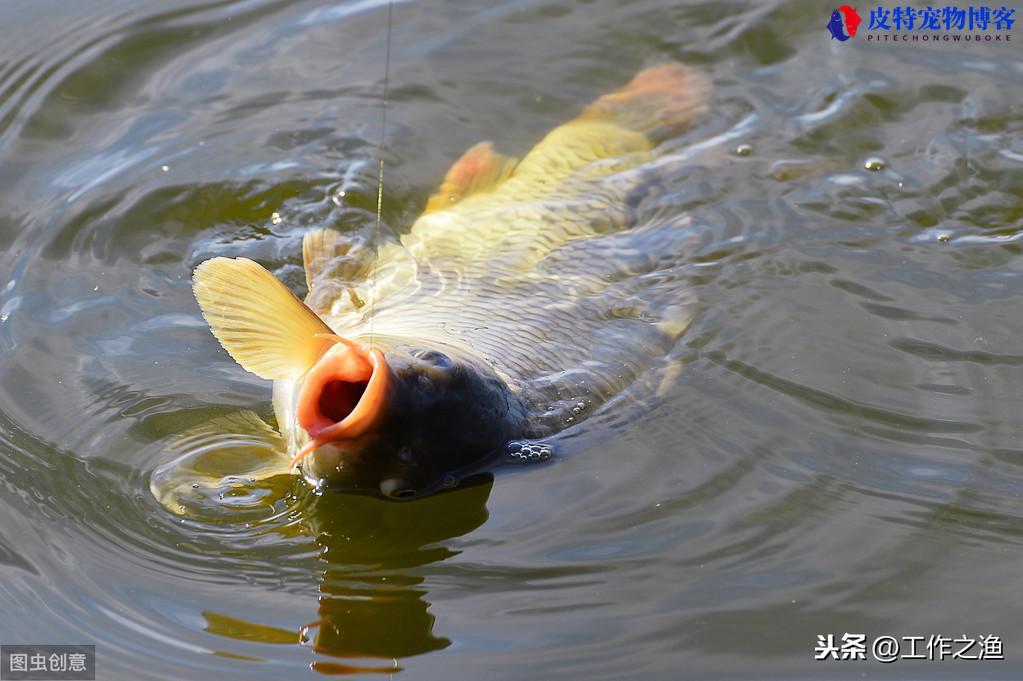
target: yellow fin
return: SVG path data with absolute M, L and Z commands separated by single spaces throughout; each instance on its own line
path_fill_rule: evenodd
M 284 439 L 254 412 L 245 410 L 213 418 L 164 439 L 164 449 L 167 460 L 154 470 L 150 478 L 150 491 L 161 504 L 173 513 L 206 519 L 230 515 L 236 521 L 246 513 L 265 517 L 267 507 L 287 495 L 291 488 L 290 459 Z
M 337 252 L 337 245 L 341 235 L 336 230 L 319 228 L 306 233 L 303 238 L 302 246 L 304 267 L 307 286 L 309 292 L 313 290 L 317 278 L 326 268 Z
M 471 194 L 489 191 L 495 188 L 513 173 L 518 159 L 495 152 L 492 142 L 481 142 L 468 149 L 449 170 L 437 192 L 428 201 L 424 213 L 442 210 Z
M 307 307 L 282 283 L 256 262 L 247 259 L 216 257 L 197 266 L 193 278 L 193 292 L 214 335 L 229 354 L 245 369 L 265 379 L 285 379 L 300 376 L 317 361 L 332 343 L 316 334 L 333 332 L 314 312 Z
M 312 291 L 326 277 L 348 281 L 358 280 L 370 270 L 374 257 L 374 252 L 360 235 L 343 234 L 333 229 L 318 228 L 306 233 L 303 238 L 303 259 L 308 289 Z
M 695 70 L 678 63 L 667 62 L 646 69 L 640 72 L 624 87 L 598 98 L 585 109 L 578 120 L 604 120 L 624 129 L 642 133 L 654 142 L 678 132 L 706 110 L 711 87 L 707 78 Z
M 339 296 L 347 295 L 353 308 L 357 309 L 364 306 L 365 302 L 356 290 L 356 286 L 366 280 L 371 271 L 376 254 L 361 235 L 344 234 L 332 229 L 318 228 L 306 233 L 303 239 L 303 257 L 308 293 L 305 303 L 313 311 L 321 314 L 328 311 Z

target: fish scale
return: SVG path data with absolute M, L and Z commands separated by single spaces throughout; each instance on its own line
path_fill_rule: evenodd
M 667 308 L 690 303 L 677 291 L 667 300 L 642 295 L 650 287 L 639 272 L 616 281 L 577 271 L 587 269 L 586 244 L 569 245 L 576 273 L 551 277 L 542 272 L 542 263 L 526 273 L 491 268 L 490 273 L 506 278 L 499 284 L 484 277 L 463 279 L 455 290 L 425 284 L 405 297 L 379 304 L 375 312 L 374 333 L 381 336 L 412 337 L 461 348 L 483 356 L 516 387 L 530 394 L 536 417 L 558 420 L 568 416 L 563 407 L 552 416 L 546 412 L 554 400 L 583 400 L 597 405 L 614 396 L 651 366 L 651 358 L 663 358 L 674 345 L 685 324 L 678 324 L 673 334 L 665 332 L 655 324 Z M 326 318 L 331 327 L 358 338 L 368 333 L 366 319 L 352 325 L 350 314 Z M 570 368 L 590 364 L 586 379 L 567 385 L 542 380 Z M 641 307 L 642 317 L 615 319 L 614 308 L 624 302 Z M 658 231 L 678 233 L 678 226 L 670 225 L 644 233 L 647 244 L 657 244 Z M 616 248 L 591 250 L 594 256 L 614 259 Z M 420 280 L 429 279 L 429 273 L 419 272 Z
M 415 268 L 420 286 L 399 293 L 377 292 L 373 332 L 385 336 L 426 338 L 481 354 L 520 388 L 534 393 L 537 407 L 549 405 L 553 393 L 562 392 L 598 404 L 610 398 L 641 373 L 650 355 L 664 357 L 679 335 L 666 334 L 651 323 L 660 316 L 658 301 L 638 299 L 645 312 L 643 319 L 611 319 L 614 304 L 643 292 L 644 284 L 636 276 L 647 272 L 630 272 L 616 281 L 590 272 L 603 270 L 599 263 L 629 260 L 629 255 L 680 240 L 678 224 L 661 224 L 638 235 L 629 234 L 633 219 L 624 199 L 641 185 L 643 165 L 656 157 L 650 151 L 591 168 L 602 160 L 597 156 L 576 155 L 577 173 L 562 159 L 555 165 L 564 178 L 554 186 L 543 185 L 550 198 L 532 198 L 542 185 L 533 177 L 542 170 L 536 166 L 551 156 L 544 151 L 521 181 L 517 174 L 491 194 L 476 195 L 444 211 L 421 217 L 401 243 L 416 258 L 407 265 Z M 605 371 L 591 371 L 583 385 L 540 387 L 536 380 L 584 362 L 599 363 Z M 360 338 L 365 332 L 367 311 L 345 310 L 326 318 L 331 327 Z M 456 289 L 439 284 L 445 271 L 458 275 Z M 563 141 L 562 136 L 547 137 L 539 148 Z M 568 343 L 566 339 L 587 339 L 585 344 Z

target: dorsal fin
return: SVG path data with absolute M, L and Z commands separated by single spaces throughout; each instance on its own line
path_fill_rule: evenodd
M 283 379 L 294 378 L 306 372 L 333 343 L 315 334 L 334 332 L 283 284 L 259 264 L 249 259 L 217 257 L 206 261 L 197 267 L 193 276 L 193 293 L 214 335 L 229 354 L 245 369 L 265 379 Z
M 477 144 L 466 151 L 450 168 L 439 188 L 428 200 L 424 213 L 428 213 L 446 208 L 469 195 L 493 190 L 513 173 L 519 159 L 495 152 L 492 142 L 485 141 Z
M 317 313 L 325 314 L 338 297 L 347 294 L 353 308 L 360 308 L 366 303 L 356 290 L 357 285 L 362 284 L 371 271 L 376 254 L 367 244 L 365 238 L 359 235 L 343 234 L 335 230 L 320 228 L 306 233 L 303 239 L 303 256 L 308 294 L 304 303 Z
M 319 228 L 306 233 L 303 239 L 303 259 L 308 289 L 312 291 L 317 285 L 327 278 L 354 281 L 361 279 L 370 269 L 375 255 L 363 236 L 356 234 L 343 234 L 333 229 Z
M 319 228 L 308 232 L 304 235 L 302 245 L 303 260 L 307 289 L 311 292 L 316 284 L 316 280 L 322 275 L 331 261 L 337 254 L 341 234 L 334 230 Z

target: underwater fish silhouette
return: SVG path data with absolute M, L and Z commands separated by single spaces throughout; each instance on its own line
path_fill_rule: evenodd
M 266 269 L 251 260 L 217 257 L 197 266 L 193 280 L 195 297 L 214 335 L 242 368 L 273 382 L 273 404 L 285 457 L 265 461 L 260 476 L 298 467 L 309 483 L 409 499 L 436 491 L 501 454 L 525 460 L 549 455 L 542 440 L 585 417 L 658 369 L 670 375 L 671 351 L 691 320 L 694 306 L 678 290 L 650 287 L 658 253 L 643 253 L 628 236 L 644 229 L 632 223 L 631 204 L 657 173 L 661 142 L 678 135 L 705 107 L 711 86 L 701 74 L 674 62 L 642 70 L 629 84 L 592 102 L 576 118 L 554 129 L 520 160 L 497 153 L 489 142 L 473 146 L 455 163 L 408 232 L 374 246 L 366 239 L 322 228 L 304 235 L 303 254 L 308 293 L 303 303 Z M 669 250 L 687 220 L 675 215 L 676 222 L 646 235 L 645 245 Z

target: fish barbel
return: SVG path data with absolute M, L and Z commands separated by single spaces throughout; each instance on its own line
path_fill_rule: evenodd
M 302 246 L 308 294 L 303 303 L 262 266 L 250 260 L 217 257 L 196 267 L 193 293 L 215 337 L 243 368 L 274 383 L 273 401 L 280 434 L 293 463 L 310 483 L 373 491 L 400 498 L 423 495 L 498 454 L 554 434 L 612 400 L 655 367 L 661 367 L 691 319 L 692 308 L 678 291 L 652 290 L 642 276 L 651 272 L 657 255 L 644 252 L 627 235 L 645 227 L 634 223 L 634 199 L 656 171 L 660 143 L 676 135 L 705 109 L 710 87 L 705 77 L 675 62 L 643 69 L 629 84 L 592 102 L 576 118 L 554 129 L 520 160 L 499 154 L 489 142 L 473 146 L 454 164 L 407 234 L 377 244 L 332 230 L 318 229 L 306 234 Z M 670 250 L 687 219 L 675 215 L 673 224 L 641 243 Z

